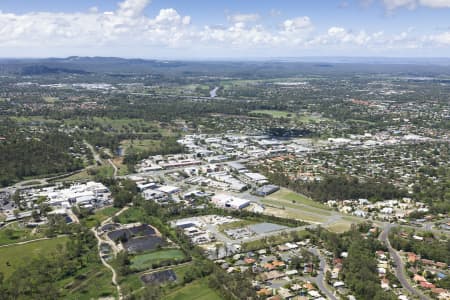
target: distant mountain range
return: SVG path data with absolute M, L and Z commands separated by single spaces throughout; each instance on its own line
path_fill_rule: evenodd
M 0 59 L 0 74 L 12 74 L 30 76 L 72 74 L 77 75 L 100 74 L 128 76 L 139 74 L 149 74 L 167 76 L 179 75 L 187 77 L 192 76 L 236 76 L 246 78 L 267 77 L 279 75 L 288 76 L 297 76 L 310 73 L 324 74 L 334 72 L 346 74 L 360 72 L 387 73 L 410 76 L 430 76 L 441 75 L 450 76 L 450 58 L 418 58 L 348 57 L 314 57 L 292 58 L 273 58 L 269 60 L 222 60 L 188 61 L 137 59 L 132 59 L 113 57 L 88 57 L 73 56 L 65 58 L 19 59 L 8 58 Z

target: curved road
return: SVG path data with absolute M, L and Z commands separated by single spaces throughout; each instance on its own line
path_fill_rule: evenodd
M 320 260 L 320 269 L 316 278 L 311 278 L 322 292 L 323 293 L 325 294 L 328 299 L 334 300 L 338 300 L 338 299 L 328 287 L 325 282 L 325 275 L 324 277 L 326 267 L 326 263 L 325 259 L 318 249 L 314 248 L 309 248 L 308 251 L 319 258 Z
M 112 283 L 116 286 L 117 290 L 118 298 L 119 300 L 123 299 L 123 295 L 120 286 L 117 281 L 117 274 L 115 270 L 102 256 L 100 252 L 100 245 L 103 243 L 110 244 L 111 242 L 100 237 L 95 227 L 91 228 L 91 230 L 94 234 L 98 241 L 98 245 L 97 243 L 100 258 L 103 265 L 109 269 L 112 273 Z M 124 212 L 129 207 L 125 207 L 121 209 L 121 210 L 114 214 L 114 216 L 117 216 Z M 109 217 L 101 223 L 101 226 L 111 221 L 113 217 Z M 114 245 L 110 245 L 115 255 L 115 253 L 116 253 Z
M 383 231 L 379 236 L 380 241 L 384 242 L 388 249 L 391 257 L 394 261 L 396 266 L 394 271 L 396 276 L 400 282 L 403 287 L 416 297 L 422 300 L 426 300 L 431 299 L 425 295 L 420 291 L 414 288 L 410 283 L 405 272 L 405 268 L 402 259 L 397 252 L 391 245 L 388 238 L 390 229 L 396 226 L 391 224 L 386 224 Z

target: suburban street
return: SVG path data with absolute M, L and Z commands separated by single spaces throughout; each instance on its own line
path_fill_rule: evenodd
M 323 293 L 330 299 L 333 300 L 338 300 L 338 299 L 329 288 L 326 283 L 325 281 L 325 277 L 326 261 L 324 257 L 317 248 L 310 248 L 307 250 L 316 256 L 319 257 L 320 261 L 320 269 L 319 269 L 317 277 L 311 279 L 318 287 L 321 291 Z

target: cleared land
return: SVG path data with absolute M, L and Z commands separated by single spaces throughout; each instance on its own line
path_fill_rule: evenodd
M 198 280 L 191 284 L 187 285 L 163 298 L 165 300 L 220 300 L 222 299 L 218 293 L 208 287 L 208 283 L 206 279 L 201 279 L 203 280 Z
M 315 223 L 325 222 L 331 215 L 329 208 L 304 196 L 286 189 L 281 189 L 281 190 L 261 200 L 261 201 L 266 207 L 266 214 L 271 214 L 287 218 L 293 218 Z
M 333 232 L 338 233 L 342 233 L 349 230 L 351 226 L 352 223 L 347 221 L 343 221 L 345 220 L 341 221 L 338 221 L 325 227 L 326 228 L 330 231 Z

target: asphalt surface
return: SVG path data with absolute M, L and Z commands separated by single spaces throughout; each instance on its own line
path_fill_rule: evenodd
M 338 299 L 329 288 L 326 284 L 325 281 L 325 277 L 326 263 L 325 259 L 318 249 L 314 248 L 310 248 L 307 250 L 316 256 L 319 257 L 320 261 L 320 269 L 316 278 L 311 278 L 321 291 L 324 295 L 325 294 L 328 299 L 334 300 L 338 300 Z

